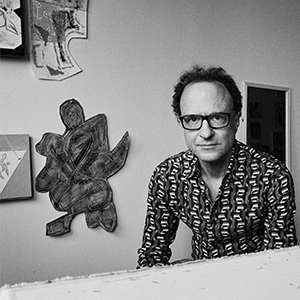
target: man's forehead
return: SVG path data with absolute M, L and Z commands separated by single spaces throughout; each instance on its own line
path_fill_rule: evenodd
M 226 88 L 222 83 L 216 82 L 196 82 L 188 85 L 184 91 L 181 98 L 180 105 L 181 113 L 182 115 L 191 114 L 201 114 L 206 115 L 218 112 L 228 112 L 232 111 L 233 107 L 233 102 L 230 94 Z
M 216 93 L 225 94 L 230 94 L 227 89 L 221 82 L 215 81 L 202 81 L 198 82 L 193 82 L 189 84 L 185 87 L 184 92 L 188 90 L 201 91 L 205 92 L 206 91 L 215 91 Z
M 203 81 L 199 82 L 193 82 L 186 86 L 182 94 L 182 98 L 184 99 L 189 98 L 193 98 L 197 99 L 199 97 L 211 99 L 215 98 L 217 99 L 221 99 L 229 103 L 232 103 L 232 99 L 231 95 L 227 89 L 222 83 L 218 82 L 212 82 Z

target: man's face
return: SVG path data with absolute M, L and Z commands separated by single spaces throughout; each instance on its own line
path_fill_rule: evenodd
M 209 126 L 207 120 L 203 120 L 202 127 L 198 130 L 184 130 L 184 134 L 186 143 L 189 148 L 199 158 L 200 162 L 207 163 L 219 163 L 229 158 L 233 144 L 234 144 L 236 131 L 239 125 L 239 116 L 233 112 L 233 101 L 227 89 L 221 83 L 205 82 L 197 82 L 186 86 L 182 94 L 180 103 L 181 113 L 182 116 L 189 115 L 198 115 L 207 116 L 216 113 L 232 113 L 230 119 L 229 125 L 226 127 L 218 129 L 214 129 Z

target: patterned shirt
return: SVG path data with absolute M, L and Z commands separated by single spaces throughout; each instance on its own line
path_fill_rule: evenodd
M 147 210 L 142 246 L 138 251 L 139 256 L 138 264 L 142 266 L 163 265 L 168 264 L 171 254 L 170 246 L 175 238 L 180 220 L 192 230 L 192 259 L 206 259 L 278 248 L 292 246 L 297 243 L 294 220 L 295 210 L 296 210 L 294 184 L 291 174 L 284 164 L 270 155 L 259 152 L 237 140 L 232 151 L 228 168 L 225 174 L 215 201 L 210 198 L 208 189 L 201 177 L 201 172 L 198 158 L 189 150 L 180 153 L 167 159 L 156 168 L 149 183 Z

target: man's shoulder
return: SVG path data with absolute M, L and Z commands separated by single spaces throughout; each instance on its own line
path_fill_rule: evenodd
M 285 164 L 280 160 L 271 154 L 269 153 L 260 151 L 249 146 L 239 141 L 238 140 L 236 144 L 237 146 L 237 158 L 240 162 L 241 161 L 247 160 L 247 164 L 249 165 L 253 165 L 265 167 L 269 168 L 287 170 L 287 168 Z
M 190 169 L 194 165 L 197 160 L 197 159 L 193 153 L 189 150 L 185 150 L 173 155 L 168 157 L 161 162 L 156 168 L 156 171 L 171 172 L 175 172 L 183 169 Z

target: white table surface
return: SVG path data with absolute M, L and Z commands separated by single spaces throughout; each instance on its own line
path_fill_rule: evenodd
M 99 274 L 74 278 L 55 279 L 48 283 L 43 282 L 33 283 L 25 283 L 12 286 L 5 286 L 0 289 L 0 300 L 45 300 L 50 299 L 54 300 L 99 299 L 170 299 L 174 300 L 179 299 L 245 299 L 300 300 L 300 246 L 295 247 L 277 250 L 271 250 L 258 253 L 203 261 L 197 261 L 179 265 L 164 267 L 159 267 Z

